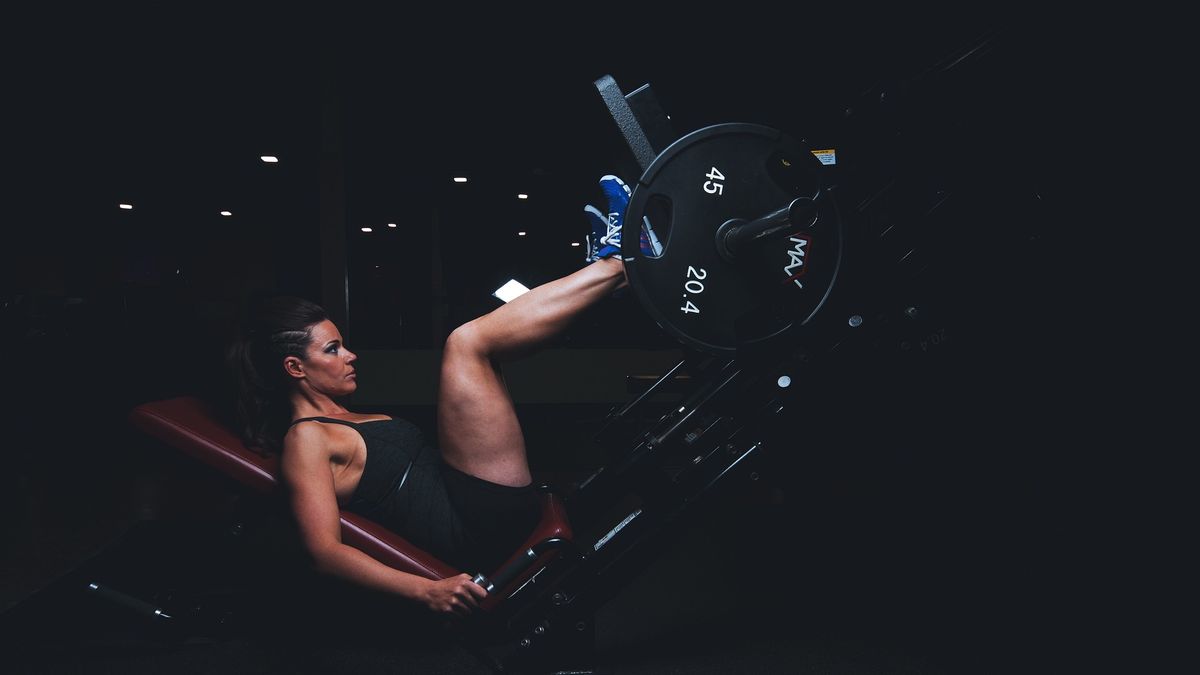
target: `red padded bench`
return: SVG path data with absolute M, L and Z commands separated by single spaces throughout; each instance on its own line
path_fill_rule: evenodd
M 248 448 L 237 435 L 219 420 L 202 400 L 190 395 L 140 404 L 130 412 L 130 420 L 137 429 L 228 475 L 250 489 L 265 495 L 278 495 L 280 490 L 278 458 L 261 454 Z M 340 514 L 342 542 L 361 550 L 390 567 L 431 579 L 443 579 L 465 572 L 474 573 L 479 571 L 458 570 L 415 546 L 400 536 L 358 514 L 343 510 Z M 560 498 L 551 492 L 543 492 L 542 519 L 526 541 L 518 548 L 505 566 L 525 557 L 540 543 L 552 540 L 572 540 L 572 531 Z M 529 569 L 502 588 L 495 589 L 483 604 L 484 609 L 491 609 L 556 554 L 557 550 L 547 550 L 539 555 Z

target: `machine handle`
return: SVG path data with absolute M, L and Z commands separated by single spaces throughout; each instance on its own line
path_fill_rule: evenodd
M 556 537 L 544 540 L 527 549 L 520 555 L 514 558 L 505 565 L 490 578 L 481 573 L 475 574 L 473 581 L 491 593 L 498 589 L 503 589 L 534 564 L 541 554 L 551 549 L 564 547 L 573 544 L 570 540 Z
M 154 618 L 171 619 L 171 615 L 154 605 L 111 588 L 93 582 L 87 584 L 87 589 L 103 599 L 125 607 L 143 615 Z

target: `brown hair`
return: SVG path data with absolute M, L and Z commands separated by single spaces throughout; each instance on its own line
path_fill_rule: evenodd
M 236 394 L 233 411 L 239 433 L 248 446 L 269 453 L 277 453 L 281 448 L 283 437 L 290 422 L 292 413 L 288 396 L 291 386 L 283 368 L 283 361 L 287 356 L 305 357 L 305 351 L 312 341 L 312 326 L 329 318 L 323 307 L 304 299 L 291 296 L 273 296 L 259 301 L 250 308 L 228 350 L 227 359 Z

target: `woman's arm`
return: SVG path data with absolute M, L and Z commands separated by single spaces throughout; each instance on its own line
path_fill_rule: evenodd
M 357 549 L 341 543 L 340 516 L 331 466 L 328 433 L 318 425 L 301 425 L 291 430 L 285 440 L 281 470 L 291 507 L 305 547 L 313 558 L 318 570 L 350 581 L 365 587 L 392 593 L 419 603 L 438 614 L 465 613 L 478 606 L 479 601 L 487 595 L 484 589 L 471 581 L 470 575 L 464 574 L 437 581 L 391 568 Z

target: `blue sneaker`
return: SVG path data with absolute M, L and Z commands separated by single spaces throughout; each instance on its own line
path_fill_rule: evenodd
M 585 206 L 584 211 L 592 226 L 592 233 L 588 239 L 588 252 L 585 261 L 592 262 L 607 257 L 620 254 L 623 221 L 631 195 L 630 189 L 619 177 L 612 175 L 605 175 L 598 182 L 608 201 L 608 214 L 601 213 L 596 207 L 589 205 Z M 644 218 L 639 238 L 641 252 L 647 256 L 661 255 L 662 247 L 650 226 L 648 219 Z
M 585 262 L 591 263 L 604 258 L 620 254 L 619 239 L 617 245 L 607 244 L 608 228 L 608 217 L 597 208 L 591 205 L 586 205 L 583 210 L 591 226 L 591 232 L 587 237 L 587 250 L 585 258 Z

